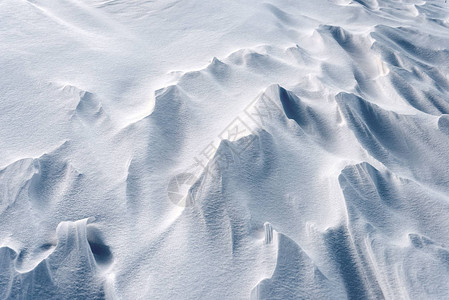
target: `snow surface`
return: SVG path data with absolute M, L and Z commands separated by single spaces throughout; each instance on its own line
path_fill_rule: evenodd
M 3 0 L 0 7 L 0 299 L 449 299 L 449 4 L 442 0 L 278 0 L 190 1 L 171 0 Z

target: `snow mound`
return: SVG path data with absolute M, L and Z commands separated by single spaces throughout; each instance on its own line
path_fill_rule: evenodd
M 0 299 L 443 299 L 448 298 L 449 192 L 449 6 L 443 1 L 391 0 L 241 1 L 163 1 L 45 0 L 21 1 L 5 0 L 0 5 L 0 79 Z

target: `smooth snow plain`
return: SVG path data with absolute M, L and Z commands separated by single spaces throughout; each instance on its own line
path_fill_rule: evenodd
M 0 7 L 0 299 L 449 299 L 449 5 L 445 1 L 379 0 L 160 1 L 142 0 L 3 0 Z

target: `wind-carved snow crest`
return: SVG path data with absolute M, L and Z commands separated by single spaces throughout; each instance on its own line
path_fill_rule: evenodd
M 5 246 L 0 248 L 0 252 L 2 259 L 2 299 L 41 299 L 45 298 L 84 299 L 105 299 L 105 282 L 101 275 L 101 268 L 111 263 L 112 255 L 108 247 L 102 240 L 100 231 L 94 227 L 87 225 L 93 219 L 86 219 L 73 222 L 61 222 L 56 229 L 56 244 L 44 244 L 30 254 L 25 251 L 18 253 L 12 248 Z M 30 270 L 22 270 L 18 268 L 26 256 L 38 256 L 43 258 Z
M 0 299 L 449 299 L 449 8 L 445 1 L 340 0 L 247 2 L 222 3 L 211 1 L 38 1 L 4 2 L 0 15 L 2 29 L 0 58 L 3 74 L 0 84 L 0 109 L 3 113 L 0 135 Z

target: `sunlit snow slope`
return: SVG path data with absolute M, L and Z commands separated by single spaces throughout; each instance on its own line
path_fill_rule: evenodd
M 195 0 L 0 0 L 0 299 L 445 299 L 449 299 L 449 4 L 442 0 L 268 0 L 203 1 Z

